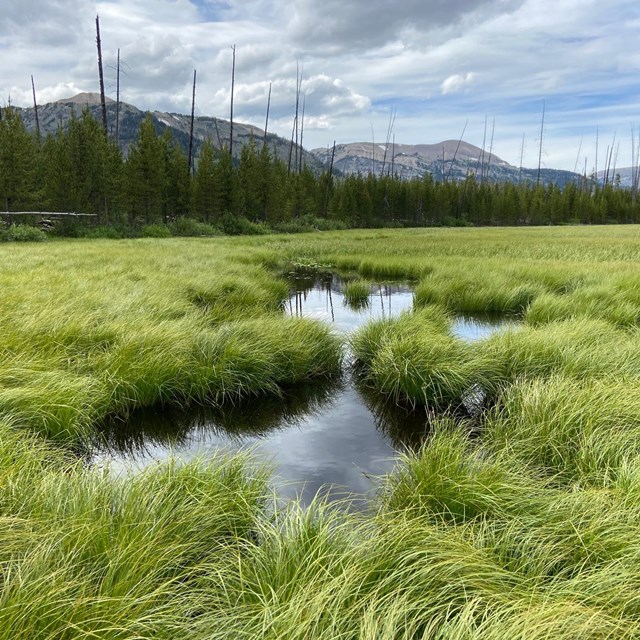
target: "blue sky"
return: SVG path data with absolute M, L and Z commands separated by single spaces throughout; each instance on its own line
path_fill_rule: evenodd
M 542 103 L 546 106 L 543 158 L 546 167 L 573 169 L 580 149 L 579 166 L 594 168 L 596 129 L 602 158 L 608 145 L 619 144 L 618 167 L 631 164 L 631 127 L 640 127 L 640 49 L 635 45 L 640 28 L 640 2 L 625 0 L 404 0 L 286 0 L 115 0 L 96 2 L 85 0 L 24 0 L 7 5 L 0 15 L 0 101 L 25 106 L 31 103 L 30 75 L 34 74 L 40 102 L 53 101 L 83 91 L 97 91 L 94 33 L 94 16 L 99 12 L 108 87 L 113 94 L 115 53 L 119 46 L 126 73 L 122 78 L 122 99 L 147 109 L 189 112 L 193 68 L 198 70 L 197 114 L 228 117 L 232 44 L 237 46 L 235 113 L 239 120 L 263 126 L 269 82 L 272 86 L 271 130 L 289 136 L 295 100 L 296 63 L 303 71 L 303 90 L 306 95 L 305 147 L 325 147 L 334 142 L 370 141 L 372 126 L 376 140 L 385 140 L 390 111 L 396 109 L 394 132 L 397 143 L 433 143 L 458 137 L 467 121 L 466 141 L 481 145 L 486 118 L 490 130 L 495 119 L 494 153 L 513 164 L 519 163 L 523 134 L 525 141 L 524 165 L 537 164 Z

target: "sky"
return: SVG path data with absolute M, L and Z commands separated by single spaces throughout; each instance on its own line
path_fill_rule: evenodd
M 30 75 L 34 76 L 39 104 L 98 89 L 94 18 L 99 13 L 107 93 L 115 98 L 116 52 L 121 49 L 121 99 L 144 109 L 190 113 L 193 70 L 197 70 L 196 114 L 229 118 L 233 44 L 236 52 L 234 119 L 263 128 L 270 82 L 272 89 L 269 130 L 290 138 L 295 105 L 297 69 L 305 99 L 304 146 L 308 149 L 350 142 L 385 142 L 391 119 L 396 143 L 427 144 L 463 137 L 467 142 L 492 149 L 493 153 L 514 165 L 536 167 L 541 147 L 543 167 L 588 170 L 603 168 L 608 148 L 616 152 L 616 167 L 631 165 L 632 129 L 640 139 L 640 2 L 636 0 L 302 0 L 23 0 L 5 3 L 0 14 L 0 104 L 32 105 Z

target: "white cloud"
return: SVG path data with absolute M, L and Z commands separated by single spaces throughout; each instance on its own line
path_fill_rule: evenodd
M 142 108 L 188 112 L 193 68 L 198 68 L 197 114 L 228 116 L 231 71 L 231 44 L 236 44 L 236 114 L 257 126 L 263 126 L 269 82 L 272 82 L 271 128 L 288 138 L 294 109 L 296 65 L 303 70 L 303 90 L 306 95 L 306 141 L 309 147 L 371 138 L 372 125 L 377 139 L 385 136 L 390 110 L 397 107 L 395 130 L 397 142 L 435 142 L 458 137 L 466 120 L 470 121 L 464 138 L 481 145 L 485 117 L 496 120 L 495 149 L 506 161 L 518 162 L 523 132 L 526 137 L 527 156 L 533 161 L 542 100 L 547 100 L 547 130 L 545 136 L 546 164 L 573 168 L 580 138 L 584 138 L 583 153 L 594 158 L 592 138 L 598 125 L 603 139 L 612 139 L 613 131 L 626 132 L 640 114 L 640 58 L 636 45 L 640 8 L 636 0 L 463 0 L 352 0 L 325 0 L 179 0 L 25 0 L 7 3 L 0 15 L 0 100 L 28 106 L 31 102 L 30 75 L 34 75 L 41 103 L 97 88 L 94 18 L 100 12 L 107 87 L 114 93 L 116 48 L 120 47 L 123 63 L 122 98 Z
M 444 95 L 457 93 L 466 89 L 475 79 L 475 75 L 473 72 L 469 72 L 464 75 L 458 74 L 451 75 L 442 82 L 441 87 L 441 93 Z

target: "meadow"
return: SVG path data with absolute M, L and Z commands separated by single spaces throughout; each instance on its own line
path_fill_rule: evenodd
M 201 239 L 75 240 L 4 246 L 0 253 L 0 506 L 0 638 L 173 638 L 368 639 L 637 638 L 640 628 L 640 226 L 373 230 Z M 318 383 L 339 373 L 347 345 L 324 324 L 282 314 L 289 290 L 282 275 L 296 268 L 335 270 L 349 278 L 352 301 L 365 299 L 371 282 L 409 280 L 415 288 L 414 312 L 370 323 L 349 339 L 360 375 L 373 394 L 431 410 L 430 435 L 418 451 L 406 453 L 391 476 L 379 479 L 378 493 L 367 511 L 355 513 L 319 500 L 307 509 L 293 502 L 274 507 L 266 470 L 246 455 L 155 466 L 136 476 L 118 478 L 87 465 L 81 456 L 105 419 L 148 406 L 219 405 L 246 396 L 258 403 L 302 382 Z M 519 322 L 483 340 L 468 343 L 451 334 L 452 319 L 458 315 L 512 317 Z M 478 401 L 473 411 L 462 411 L 471 393 Z

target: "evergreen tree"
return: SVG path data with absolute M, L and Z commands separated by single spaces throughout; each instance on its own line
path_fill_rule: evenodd
M 174 143 L 170 129 L 166 129 L 161 138 L 164 153 L 165 181 L 163 200 L 163 219 L 165 223 L 181 216 L 187 216 L 189 212 L 189 206 L 191 183 L 187 157 L 181 147 Z
M 18 112 L 11 108 L 5 108 L 0 123 L 0 206 L 7 210 L 18 210 L 31 206 L 36 198 L 36 173 L 38 148 L 32 136 L 28 133 Z
M 192 200 L 192 206 L 191 211 L 193 216 L 199 220 L 208 223 L 214 221 L 215 211 L 215 196 L 214 183 L 215 177 L 214 148 L 211 140 L 207 138 L 201 147 L 194 179 L 193 181 Z
M 125 165 L 125 179 L 126 201 L 129 212 L 129 220 L 131 224 L 137 225 L 141 223 L 148 224 L 163 222 L 165 209 L 166 163 L 167 153 L 165 143 L 158 136 L 150 113 L 141 124 L 138 136 L 130 150 Z
M 240 213 L 249 219 L 255 221 L 261 219 L 264 214 L 264 189 L 263 182 L 269 178 L 263 175 L 264 166 L 260 162 L 259 158 L 256 152 L 255 141 L 252 135 L 248 144 L 243 146 L 237 171 L 239 194 Z

